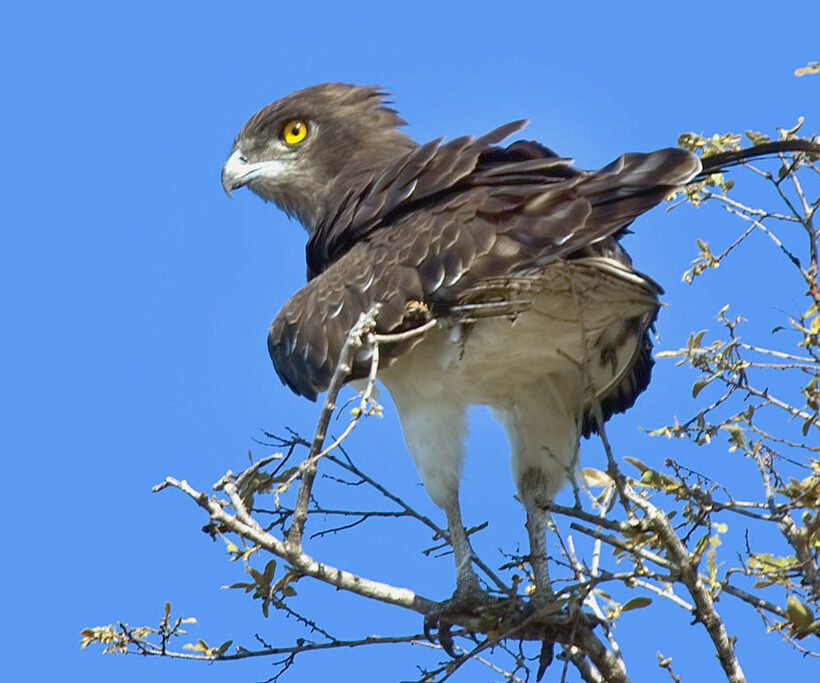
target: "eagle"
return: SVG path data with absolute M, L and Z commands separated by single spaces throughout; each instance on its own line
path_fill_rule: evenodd
M 620 243 L 632 221 L 684 186 L 753 156 L 805 149 L 799 141 L 774 143 L 705 158 L 678 148 L 624 154 L 597 171 L 582 170 L 535 140 L 503 141 L 526 126 L 526 120 L 510 122 L 480 136 L 417 143 L 402 131 L 403 121 L 381 88 L 329 83 L 302 89 L 260 109 L 241 127 L 221 174 L 226 194 L 244 186 L 298 220 L 306 230 L 307 283 L 281 309 L 269 329 L 268 349 L 278 376 L 295 393 L 313 400 L 330 385 L 346 336 L 364 312 L 376 310 L 375 331 L 386 336 L 419 327 L 420 317 L 436 321 L 421 335 L 398 335 L 400 341 L 380 347 L 378 378 L 395 402 L 407 447 L 429 496 L 445 513 L 456 566 L 456 588 L 449 604 L 463 608 L 487 598 L 477 579 L 459 505 L 466 413 L 471 405 L 488 405 L 508 433 L 515 486 L 525 509 L 534 584 L 533 603 L 552 599 L 547 563 L 545 507 L 576 472 L 580 438 L 594 433 L 605 420 L 630 408 L 649 383 L 653 364 L 651 332 L 660 306 L 661 286 L 636 268 Z M 372 350 L 366 346 L 357 353 L 348 381 L 368 375 Z

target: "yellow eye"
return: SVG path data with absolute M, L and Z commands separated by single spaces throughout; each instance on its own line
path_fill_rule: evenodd
M 304 121 L 297 119 L 286 122 L 282 130 L 282 138 L 287 145 L 295 145 L 304 140 L 307 135 L 308 131 L 306 123 Z

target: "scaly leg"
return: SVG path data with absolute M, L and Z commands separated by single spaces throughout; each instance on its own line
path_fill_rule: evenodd
M 532 568 L 535 584 L 535 590 L 532 597 L 533 603 L 543 603 L 553 600 L 547 560 L 546 535 L 548 514 L 542 507 L 545 502 L 543 492 L 545 488 L 543 481 L 544 474 L 537 470 L 529 470 L 521 477 L 520 486 L 520 492 L 527 518 L 526 526 L 528 533 L 530 549 L 530 563 Z
M 566 407 L 578 404 L 577 383 L 570 377 L 542 377 L 538 382 L 520 387 L 516 399 L 505 405 L 494 406 L 496 413 L 505 425 L 511 446 L 513 472 L 520 499 L 526 511 L 531 563 L 535 585 L 535 591 L 532 600 L 533 604 L 553 601 L 553 596 L 547 566 L 546 532 L 549 516 L 542 508 L 552 500 L 559 489 L 572 475 L 576 463 L 578 448 L 578 432 L 576 415 Z
M 481 588 L 476 574 L 472 566 L 472 551 L 462 521 L 460 508 L 457 493 L 445 508 L 449 537 L 453 550 L 456 572 L 456 588 L 450 602 L 467 605 L 483 601 L 485 594 Z
M 404 370 L 404 378 L 401 383 L 395 382 L 396 368 L 382 378 L 392 394 L 401 418 L 405 439 L 426 490 L 434 502 L 446 512 L 449 539 L 453 549 L 456 570 L 456 589 L 451 598 L 441 603 L 437 609 L 425 617 L 424 632 L 432 640 L 432 631 L 438 629 L 439 640 L 448 653 L 455 656 L 447 615 L 474 611 L 475 607 L 488 601 L 488 596 L 483 592 L 472 566 L 472 552 L 463 526 L 459 504 L 459 485 L 463 460 L 463 436 L 465 428 L 465 406 L 454 400 L 452 396 L 438 392 L 442 387 L 439 379 L 420 383 L 425 392 L 416 392 L 421 374 L 413 373 L 412 368 Z
M 451 598 L 441 603 L 438 609 L 426 616 L 424 624 L 425 635 L 433 642 L 433 629 L 438 630 L 438 640 L 447 653 L 453 657 L 457 656 L 450 630 L 450 624 L 445 617 L 449 615 L 474 612 L 476 608 L 493 601 L 481 587 L 477 576 L 472 566 L 472 551 L 462 521 L 457 490 L 444 501 L 443 507 L 446 513 L 449 538 L 453 551 L 456 570 L 456 588 Z

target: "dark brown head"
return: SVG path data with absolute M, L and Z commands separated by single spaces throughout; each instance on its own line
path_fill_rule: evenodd
M 392 108 L 386 106 L 385 96 L 378 88 L 331 83 L 306 88 L 262 108 L 247 121 L 235 139 L 232 153 L 222 169 L 222 184 L 229 196 L 234 189 L 245 186 L 267 201 L 272 201 L 288 214 L 296 216 L 309 231 L 345 192 L 364 175 L 377 171 L 390 161 L 413 147 L 415 143 L 397 129 L 405 123 Z

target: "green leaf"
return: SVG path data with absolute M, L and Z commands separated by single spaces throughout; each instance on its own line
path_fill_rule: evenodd
M 736 424 L 729 424 L 721 426 L 729 435 L 729 441 L 732 447 L 729 451 L 732 451 L 737 448 L 744 449 L 746 448 L 746 442 L 744 432 L 742 428 Z
M 789 621 L 796 627 L 800 629 L 808 628 L 814 620 L 813 614 L 810 608 L 793 596 L 789 596 L 787 600 L 787 605 L 786 610 Z
M 196 644 L 187 644 L 183 645 L 183 649 L 191 650 L 195 652 L 201 652 L 206 654 L 211 651 L 211 649 L 206 642 L 200 639 Z
M 671 479 L 656 471 L 652 470 L 646 470 L 641 475 L 640 479 L 641 483 L 651 487 L 657 488 L 667 486 L 673 483 Z
M 699 380 L 694 383 L 692 387 L 692 397 L 696 398 L 703 389 L 709 384 L 711 380 Z
M 624 460 L 638 469 L 642 473 L 646 471 L 652 471 L 652 469 L 637 458 L 629 457 L 624 457 Z
M 709 545 L 709 536 L 710 535 L 706 534 L 699 539 L 696 544 L 693 553 L 695 557 L 699 560 L 703 553 Z
M 271 559 L 266 565 L 263 574 L 264 580 L 265 578 L 265 583 L 269 584 L 273 577 L 276 567 L 276 560 Z
M 630 600 L 621 608 L 621 612 L 624 612 L 643 608 L 649 606 L 653 602 L 651 598 L 645 597 L 637 597 Z
M 747 130 L 745 133 L 746 136 L 750 141 L 753 145 L 757 145 L 765 143 L 770 141 L 770 137 L 766 135 L 756 131 Z

